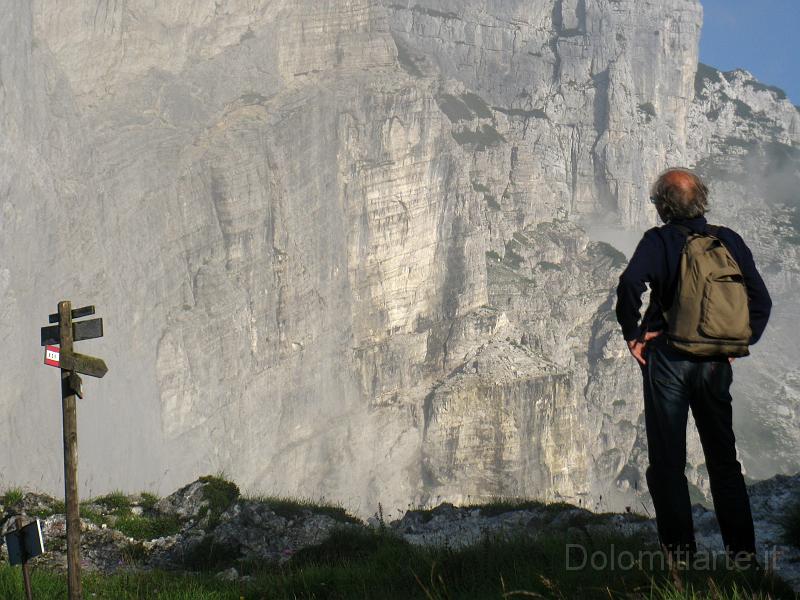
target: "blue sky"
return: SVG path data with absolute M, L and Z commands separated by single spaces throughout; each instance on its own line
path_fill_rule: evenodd
M 700 48 L 700 61 L 724 71 L 742 67 L 751 72 L 763 83 L 783 89 L 794 104 L 800 104 L 800 0 L 701 0 L 704 10 L 704 22 Z

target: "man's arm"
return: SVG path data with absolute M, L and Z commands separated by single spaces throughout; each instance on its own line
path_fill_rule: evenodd
M 639 243 L 626 268 L 620 276 L 617 292 L 616 317 L 622 328 L 623 336 L 626 341 L 636 340 L 642 334 L 639 323 L 641 316 L 640 311 L 642 304 L 641 296 L 645 291 L 648 283 L 660 275 L 659 268 L 663 263 L 663 250 L 662 245 L 654 230 L 649 230 Z
M 734 233 L 738 246 L 736 258 L 743 275 L 748 294 L 750 319 L 750 325 L 752 333 L 749 343 L 754 344 L 759 340 L 765 329 L 771 313 L 772 301 L 765 284 L 756 267 L 751 251 L 739 235 Z

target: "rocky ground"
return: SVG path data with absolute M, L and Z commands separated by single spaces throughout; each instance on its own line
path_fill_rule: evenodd
M 565 503 L 548 504 L 533 500 L 500 501 L 486 505 L 457 507 L 445 502 L 431 509 L 408 510 L 400 519 L 388 521 L 380 508 L 365 524 L 339 507 L 304 503 L 275 498 L 243 498 L 234 484 L 215 477 L 203 477 L 160 500 L 148 494 L 131 495 L 111 494 L 82 504 L 82 558 L 84 569 L 109 573 L 129 569 L 156 569 L 217 572 L 220 578 L 244 580 L 254 564 L 285 564 L 299 550 L 322 543 L 334 528 L 372 528 L 390 531 L 413 544 L 464 547 L 478 542 L 486 536 L 539 535 L 561 531 L 571 534 L 571 539 L 607 534 L 639 535 L 656 540 L 655 523 L 649 516 L 633 513 L 597 513 Z M 796 589 L 800 591 L 800 548 L 798 542 L 800 503 L 800 474 L 792 476 L 779 476 L 753 484 L 749 488 L 762 564 L 769 565 Z M 44 495 L 12 489 L 2 497 L 0 510 L 3 534 L 12 529 L 15 515 L 41 519 L 47 552 L 34 560 L 34 565 L 58 570 L 66 568 L 63 503 Z M 722 547 L 713 511 L 695 504 L 694 517 L 699 546 L 713 552 Z M 3 545 L 0 562 L 7 561 L 7 551 Z

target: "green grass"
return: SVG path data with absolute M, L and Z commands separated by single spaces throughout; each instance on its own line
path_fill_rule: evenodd
M 716 570 L 670 571 L 662 564 L 651 540 L 595 532 L 584 525 L 605 521 L 604 517 L 564 503 L 502 497 L 468 507 L 488 516 L 514 510 L 533 509 L 553 517 L 569 510 L 569 522 L 560 522 L 560 531 L 540 530 L 537 537 L 488 538 L 468 548 L 424 547 L 412 545 L 386 528 L 344 527 L 344 523 L 361 523 L 341 506 L 279 497 L 259 497 L 248 499 L 264 503 L 284 518 L 296 518 L 308 510 L 329 515 L 342 523 L 322 544 L 299 550 L 280 566 L 253 559 L 242 560 L 238 543 L 222 547 L 207 535 L 184 559 L 185 572 L 127 572 L 109 576 L 84 574 L 84 597 L 104 599 L 227 600 L 274 598 L 354 599 L 359 598 L 442 600 L 446 599 L 527 598 L 581 599 L 734 600 L 799 599 L 782 582 L 758 574 L 731 572 L 719 566 Z M 100 524 L 113 522 L 117 529 L 137 541 L 175 534 L 182 526 L 178 518 L 132 514 L 129 498 L 116 491 L 80 507 L 83 516 Z M 220 477 L 204 477 L 208 513 L 214 520 L 239 497 L 238 487 Z M 65 576 L 34 567 L 33 584 L 36 600 L 66 597 Z M 19 569 L 0 564 L 0 598 L 22 597 L 22 585 Z M 580 564 L 581 552 L 586 556 L 617 557 L 616 568 L 568 568 L 567 559 Z M 800 526 L 800 503 L 786 514 L 787 542 L 797 543 Z M 253 578 L 243 583 L 217 580 L 215 572 L 232 566 Z M 131 543 L 128 565 L 137 564 L 146 556 L 142 542 Z M 158 497 L 142 495 L 141 507 L 150 512 Z M 630 552 L 627 568 L 622 568 L 619 556 Z M 432 510 L 419 510 L 424 519 L 431 519 Z M 654 560 L 633 561 L 643 552 Z
M 309 499 L 301 499 L 289 498 L 278 496 L 249 496 L 245 499 L 265 504 L 277 515 L 289 519 L 293 519 L 302 516 L 305 511 L 311 511 L 317 514 L 323 514 L 341 522 L 346 522 L 363 525 L 362 521 L 348 513 L 346 509 L 340 505 L 321 502 Z
M 470 504 L 463 506 L 464 509 L 479 509 L 482 516 L 493 516 L 517 510 L 540 510 L 547 506 L 544 502 L 537 500 L 500 497 L 484 503 Z M 419 511 L 425 516 L 431 515 L 433 509 Z
M 140 496 L 141 498 L 140 506 L 145 510 L 154 510 L 155 506 L 159 500 L 158 496 L 154 494 L 146 492 L 141 492 Z
M 162 600 L 238 600 L 241 596 L 236 585 L 216 580 L 213 576 L 194 576 L 160 572 L 151 573 L 128 573 L 108 577 L 96 574 L 84 574 L 82 578 L 83 597 L 92 600 L 147 600 L 156 598 Z M 39 570 L 33 569 L 32 577 L 33 597 L 37 600 L 61 600 L 67 597 L 66 578 Z M 21 574 L 19 568 L 13 568 L 3 565 L 0 569 L 0 599 L 24 598 Z M 264 597 L 252 593 L 245 598 L 257 598 Z
M 155 516 L 153 517 L 130 514 L 119 517 L 114 524 L 114 528 L 127 536 L 137 540 L 150 540 L 175 534 L 181 530 L 181 522 L 176 516 Z
M 241 555 L 241 551 L 238 545 L 221 544 L 214 541 L 213 536 L 206 534 L 198 544 L 185 553 L 183 557 L 183 568 L 189 571 L 214 572 L 235 566 L 239 566 L 239 559 Z
M 240 491 L 237 485 L 225 479 L 221 476 L 204 476 L 199 478 L 199 481 L 207 484 L 203 489 L 204 500 L 208 501 L 208 506 L 204 506 L 201 510 L 199 516 L 202 519 L 208 516 L 208 527 L 213 528 L 218 524 L 220 515 L 236 501 L 240 494 Z
M 103 525 L 114 526 L 117 520 L 131 515 L 131 503 L 128 497 L 120 491 L 115 491 L 106 495 L 88 499 L 80 503 L 79 511 L 81 518 L 86 519 L 99 526 Z M 60 512 L 66 512 L 62 502 L 61 502 Z
M 35 510 L 30 512 L 31 516 L 40 518 L 44 519 L 55 514 L 65 514 L 66 511 L 64 502 L 60 500 L 55 500 L 51 506 L 46 508 L 43 508 L 39 510 Z
M 115 491 L 104 496 L 98 497 L 92 500 L 92 503 L 100 505 L 109 510 L 121 514 L 128 512 L 131 507 L 131 503 L 128 497 L 121 491 Z
M 414 548 L 396 535 L 385 529 L 376 530 L 336 528 L 324 542 L 318 545 L 304 548 L 295 553 L 292 559 L 292 566 L 296 568 L 322 566 L 334 566 L 351 565 L 371 560 L 382 555 L 390 556 L 394 559 L 406 559 L 412 556 Z
M 733 582 L 726 586 L 721 587 L 713 579 L 706 582 L 704 587 L 699 589 L 695 586 L 682 587 L 674 584 L 654 584 L 648 598 L 652 600 L 766 600 L 781 596 L 776 596 L 770 593 L 769 589 L 754 592 L 750 585 Z
M 6 490 L 3 495 L 0 501 L 4 506 L 8 506 L 13 505 L 18 503 L 22 500 L 24 496 L 24 492 L 21 488 L 17 487 L 13 487 Z
M 80 517 L 88 520 L 96 525 L 100 526 L 104 524 L 108 524 L 108 520 L 105 515 L 91 507 L 86 505 L 81 504 L 79 508 Z
M 508 497 L 498 497 L 488 502 L 463 505 L 462 509 L 479 509 L 482 517 L 494 516 L 508 512 L 520 510 L 542 511 L 546 515 L 554 516 L 565 511 L 578 509 L 570 518 L 570 522 L 576 524 L 587 524 L 591 522 L 604 522 L 607 518 L 608 513 L 594 513 L 564 502 L 547 502 L 532 499 Z M 433 516 L 434 509 L 418 509 L 414 512 L 421 514 L 423 522 L 429 521 Z
M 213 512 L 223 513 L 241 494 L 237 485 L 218 476 L 204 476 L 199 478 L 200 481 L 207 484 L 203 489 L 204 498 L 209 501 L 209 509 Z
M 80 516 L 98 526 L 107 525 L 136 540 L 150 540 L 175 534 L 181 530 L 181 521 L 176 516 L 159 515 L 151 513 L 143 515 L 137 515 L 132 512 L 132 504 L 129 498 L 120 492 L 114 492 L 108 495 L 84 501 L 80 506 Z M 43 518 L 55 513 L 65 514 L 65 508 L 63 502 L 56 502 L 51 509 L 39 511 L 33 515 Z M 152 495 L 142 494 L 142 509 L 151 510 L 159 498 Z
M 84 575 L 84 597 L 121 600 L 158 598 L 164 600 L 291 599 L 437 599 L 480 600 L 495 598 L 614 599 L 631 598 L 659 600 L 766 600 L 768 592 L 773 599 L 797 599 L 784 584 L 759 575 L 724 571 L 670 571 L 654 561 L 644 560 L 628 569 L 570 568 L 566 561 L 570 543 L 578 542 L 564 533 L 542 535 L 535 539 L 519 537 L 504 541 L 490 538 L 466 549 L 428 548 L 413 546 L 390 532 L 345 527 L 334 531 L 329 539 L 318 546 L 302 549 L 283 566 L 250 563 L 247 571 L 254 573 L 250 582 L 223 582 L 210 573 L 193 575 L 161 572 L 122 573 L 112 576 Z M 585 542 L 587 555 L 597 552 L 619 557 L 626 551 L 635 555 L 650 548 L 643 539 L 614 536 L 594 536 Z M 41 600 L 65 598 L 64 576 L 33 568 L 34 597 Z M 19 569 L 0 565 L 0 598 L 20 598 L 22 589 Z M 581 553 L 572 548 L 572 567 L 580 564 Z

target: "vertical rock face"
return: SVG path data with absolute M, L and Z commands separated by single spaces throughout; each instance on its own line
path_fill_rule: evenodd
M 728 154 L 723 142 L 730 127 L 762 127 L 758 118 L 740 117 L 730 85 L 777 128 L 757 134 L 786 148 L 788 164 L 796 166 L 797 118 L 791 106 L 736 75 L 717 86 L 695 82 L 701 9 L 697 1 L 644 2 L 602 0 L 423 2 L 360 0 L 150 3 L 84 1 L 54 9 L 42 1 L 0 11 L 0 285 L 1 337 L 16 347 L 0 376 L 4 480 L 55 489 L 58 485 L 59 430 L 56 375 L 39 364 L 36 330 L 61 297 L 97 305 L 106 321 L 106 337 L 81 349 L 107 358 L 111 371 L 103 381 L 89 383 L 81 409 L 81 479 L 85 492 L 143 488 L 169 489 L 203 472 L 224 471 L 247 489 L 337 499 L 365 515 L 377 507 L 508 494 L 561 497 L 605 508 L 637 491 L 645 454 L 637 372 L 612 320 L 613 288 L 625 257 L 607 244 L 591 240 L 579 225 L 639 228 L 654 221 L 641 199 L 657 170 L 680 161 L 715 166 Z M 797 430 L 793 380 L 785 379 L 780 427 Z M 774 277 L 791 279 L 785 244 L 755 249 L 782 261 Z M 765 205 L 760 222 L 766 230 L 782 222 L 783 209 Z M 704 488 L 702 460 L 695 440 L 691 480 Z M 766 427 L 772 423 L 767 405 L 755 417 Z M 781 447 L 789 467 L 795 441 Z
M 488 254 L 489 306 L 467 317 L 477 325 L 455 327 L 448 341 L 455 351 L 450 374 L 426 397 L 423 445 L 423 478 L 432 496 L 464 500 L 486 499 L 493 495 L 554 497 L 595 504 L 601 499 L 614 500 L 622 484 L 616 480 L 636 454 L 639 376 L 621 351 L 611 313 L 611 283 L 624 264 L 625 256 L 603 242 L 591 242 L 576 225 L 563 221 L 541 223 L 516 233 L 508 243 L 504 257 Z
M 800 467 L 800 393 L 797 365 L 798 346 L 795 333 L 798 316 L 796 297 L 800 289 L 800 235 L 800 203 L 797 192 L 800 181 L 800 111 L 788 101 L 781 90 L 760 83 L 745 71 L 721 72 L 701 63 L 696 78 L 696 97 L 689 114 L 690 127 L 696 132 L 687 146 L 689 158 L 710 181 L 715 200 L 711 219 L 734 225 L 748 241 L 773 296 L 774 308 L 771 323 L 752 356 L 737 369 L 740 410 L 736 416 L 743 459 L 753 476 L 763 478 L 775 472 L 796 472 Z
M 649 220 L 639 201 L 649 179 L 668 162 L 682 159 L 685 142 L 685 125 L 697 60 L 697 46 L 702 17 L 699 2 L 656 2 L 565 0 L 552 2 L 492 1 L 461 2 L 429 0 L 425 2 L 401 2 L 388 5 L 392 33 L 404 59 L 419 72 L 442 75 L 468 94 L 460 107 L 451 100 L 448 115 L 459 122 L 458 133 L 466 139 L 496 126 L 513 151 L 504 169 L 486 168 L 486 176 L 496 181 L 507 200 L 502 206 L 515 214 L 517 226 L 562 215 L 606 215 L 610 212 L 628 224 L 641 224 Z M 491 124 L 470 122 L 469 114 L 491 120 Z

